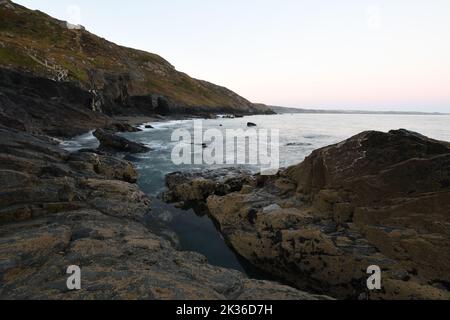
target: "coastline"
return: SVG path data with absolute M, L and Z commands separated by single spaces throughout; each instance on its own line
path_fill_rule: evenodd
M 229 182 L 201 175 L 201 184 L 195 175 L 177 180 L 176 184 L 168 182 L 169 192 L 175 192 L 169 197 L 168 202 L 192 201 L 207 207 L 208 213 L 218 225 L 227 243 L 256 268 L 265 272 L 275 279 L 282 279 L 284 283 L 292 284 L 290 288 L 268 281 L 251 280 L 236 271 L 210 265 L 204 257 L 196 253 L 177 251 L 177 235 L 159 218 L 151 214 L 151 201 L 136 184 L 137 174 L 135 167 L 130 163 L 105 154 L 88 151 L 68 153 L 55 146 L 51 139 L 1 127 L 4 159 L 0 169 L 3 173 L 2 180 L 11 181 L 7 186 L 7 199 L 0 199 L 8 206 L 2 210 L 0 228 L 9 228 L 2 240 L 18 244 L 11 247 L 0 247 L 0 253 L 10 261 L 1 268 L 4 275 L 25 273 L 27 267 L 13 262 L 19 243 L 34 243 L 44 236 L 51 235 L 57 242 L 51 246 L 69 246 L 71 254 L 85 256 L 95 262 L 89 268 L 98 269 L 105 259 L 122 269 L 125 263 L 121 257 L 124 251 L 132 252 L 131 258 L 127 259 L 127 267 L 131 278 L 122 278 L 124 284 L 137 276 L 146 284 L 150 275 L 137 270 L 146 257 L 158 257 L 153 260 L 152 275 L 156 280 L 173 276 L 174 290 L 188 290 L 187 295 L 151 296 L 157 299 L 180 298 L 201 299 L 205 298 L 228 299 L 213 289 L 217 284 L 213 278 L 219 275 L 239 281 L 243 287 L 249 286 L 264 298 L 287 299 L 326 299 L 331 296 L 343 299 L 357 299 L 362 297 L 343 291 L 333 291 L 325 277 L 319 286 L 302 285 L 308 283 L 308 277 L 291 278 L 282 264 L 279 269 L 267 268 L 267 258 L 256 260 L 242 246 L 243 240 L 229 231 L 252 228 L 260 213 L 243 220 L 237 219 L 230 223 L 225 216 L 246 215 L 233 207 L 247 208 L 246 197 L 259 198 L 268 194 L 270 199 L 276 199 L 277 204 L 263 200 L 261 208 L 273 217 L 266 221 L 273 225 L 284 225 L 286 218 L 291 223 L 298 213 L 292 212 L 299 200 L 284 198 L 288 194 L 292 194 L 293 182 L 289 182 L 286 175 L 291 169 L 283 169 L 279 175 L 264 181 L 259 176 L 239 175 L 232 179 L 235 188 L 236 179 L 242 182 L 239 191 L 218 197 L 208 189 L 211 184 L 219 187 Z M 391 273 L 393 277 L 388 292 L 377 298 L 408 298 L 408 291 L 420 298 L 446 299 L 445 290 L 424 285 L 422 280 L 411 280 L 411 273 L 397 266 Z M 153 122 L 180 120 L 180 117 L 118 117 L 111 121 L 135 126 Z M 33 283 L 43 293 L 27 292 L 38 298 L 44 294 L 54 298 L 88 298 L 91 293 L 85 292 L 67 296 L 62 287 L 59 293 L 48 291 L 47 283 Z M 178 273 L 186 272 L 177 265 L 171 265 L 167 259 L 182 261 L 183 266 L 209 272 L 206 277 L 180 280 Z M 24 254 L 30 255 L 37 259 L 55 259 L 55 249 L 47 248 L 48 254 L 41 256 L 42 247 L 30 246 Z M 6 294 L 19 298 L 24 297 L 11 288 L 26 288 L 21 283 L 24 279 L 19 276 L 4 285 Z M 45 228 L 45 224 L 57 226 L 56 230 L 67 230 L 75 240 L 60 242 L 68 233 L 58 234 Z M 110 289 L 111 282 L 100 276 L 93 276 L 87 283 L 94 287 L 107 283 Z M 325 256 L 315 253 L 310 256 L 315 259 L 332 256 L 333 250 L 326 241 Z M 332 198 L 325 197 L 316 205 L 319 211 L 327 208 Z M 31 153 L 35 156 L 31 166 L 25 164 L 22 154 Z M 126 292 L 113 286 L 114 295 L 138 294 L 134 291 Z M 89 289 L 95 294 L 110 298 L 109 291 Z M 78 239 L 77 229 L 87 227 L 91 230 Z M 61 273 L 49 274 L 44 269 L 37 271 L 58 280 Z M 36 190 L 45 190 L 45 196 L 49 199 L 35 198 Z M 246 241 L 252 239 L 254 250 L 258 250 L 258 243 L 250 232 Z M 120 231 L 121 236 L 106 235 L 102 230 Z M 322 241 L 325 235 L 311 237 L 310 242 Z M 15 171 L 19 169 L 28 178 L 22 181 Z M 332 219 L 346 219 L 345 210 L 336 218 L 332 212 Z M 405 133 L 406 137 L 428 139 L 420 135 Z M 89 248 L 98 245 L 94 260 Z M 353 258 L 345 257 L 339 264 L 348 264 Z M 424 140 L 424 144 L 443 144 L 433 140 Z M 52 155 L 52 163 L 38 161 Z M 283 244 L 275 242 L 272 253 L 277 254 L 277 246 Z M 394 148 L 391 153 L 396 157 L 402 153 Z M 21 145 L 20 149 L 11 149 L 10 145 Z M 36 181 L 35 174 L 41 181 L 30 185 L 30 181 Z M 123 231 L 123 224 L 133 226 Z M 34 235 L 23 240 L 25 233 Z M 97 240 L 98 231 L 102 233 L 101 240 Z M 243 290 L 237 299 L 245 298 Z M 357 287 L 356 292 L 364 291 L 362 287 Z M 374 247 L 367 246 L 366 250 L 372 251 Z M 282 231 L 275 228 L 272 232 L 278 233 Z M 343 241 L 344 236 L 340 234 L 339 241 Z M 269 239 L 278 237 L 268 234 Z M 250 221 L 255 221 L 249 226 L 245 225 Z M 346 279 L 343 284 L 354 281 Z M 309 178 L 294 178 L 301 181 Z M 193 285 L 197 288 L 193 296 Z M 198 198 L 199 193 L 207 196 Z M 304 236 L 300 226 L 299 234 Z M 84 245 L 79 248 L 79 240 Z M 391 295 L 398 291 L 401 295 Z
M 176 120 L 185 120 L 190 119 L 190 117 L 182 116 L 183 115 L 178 116 L 174 115 L 176 116 L 127 116 L 129 117 L 118 116 L 112 117 L 114 123 L 115 122 L 122 123 L 131 125 L 132 126 L 138 126 L 143 125 L 149 123 L 153 123 L 166 122 Z
M 450 299 L 450 108 L 444 80 L 448 79 L 445 38 L 445 4 L 400 6 L 387 3 L 348 3 L 338 5 L 256 3 L 251 5 L 207 4 L 120 4 L 107 10 L 83 2 L 66 5 L 67 22 L 48 15 L 65 7 L 35 2 L 31 9 L 10 0 L 0 0 L 0 300 L 157 300 L 171 316 L 259 316 L 271 316 L 294 307 L 294 314 L 304 315 L 302 300 L 389 301 Z M 157 54 L 134 48 L 139 34 L 151 29 L 152 39 L 171 42 L 162 52 L 175 59 L 171 62 Z M 94 34 L 108 14 L 111 22 L 107 33 L 118 39 L 130 33 L 126 46 Z M 177 68 L 188 65 L 200 77 L 218 71 L 215 77 L 236 90 L 193 77 Z M 253 102 L 236 92 L 252 94 L 252 99 L 295 104 L 305 109 L 279 107 Z M 343 312 L 364 315 L 348 308 Z M 216 62 L 223 65 L 206 71 Z
M 226 240 L 239 254 L 256 267 L 298 288 L 343 299 L 421 299 L 446 300 L 450 298 L 450 293 L 446 285 L 450 256 L 445 254 L 435 258 L 450 244 L 449 233 L 432 225 L 443 225 L 448 220 L 450 188 L 436 169 L 450 159 L 450 143 L 430 139 L 408 130 L 394 130 L 388 133 L 370 131 L 362 133 L 337 144 L 314 151 L 304 162 L 282 170 L 275 176 L 265 177 L 239 171 L 235 169 L 179 172 L 166 176 L 167 189 L 162 199 L 181 207 L 200 208 L 199 214 L 208 214 L 217 224 Z M 366 286 L 367 268 L 372 265 L 379 266 L 383 271 L 383 291 L 369 292 Z M 442 279 L 435 280 L 438 273 Z M 431 251 L 437 255 L 427 255 Z M 428 247 L 423 251 L 418 248 Z
M 250 279 L 240 272 L 210 265 L 204 257 L 197 253 L 178 251 L 173 244 L 174 234 L 160 220 L 153 218 L 150 211 L 151 201 L 136 185 L 137 173 L 132 164 L 109 155 L 87 151 L 70 153 L 60 149 L 53 138 L 23 132 L 0 125 L 0 176 L 4 189 L 0 197 L 1 208 L 0 213 L 0 299 L 7 299 L 128 299 L 151 299 L 164 300 L 177 299 L 200 300 L 258 299 L 301 300 L 329 299 L 328 297 L 311 294 L 273 282 Z M 67 291 L 65 270 L 72 265 L 80 266 L 83 277 L 82 291 Z M 127 122 L 140 123 L 155 119 L 146 117 L 132 117 Z

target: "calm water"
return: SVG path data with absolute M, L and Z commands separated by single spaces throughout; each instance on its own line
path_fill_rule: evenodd
M 203 120 L 204 129 L 214 128 L 219 130 L 232 129 L 247 129 L 247 122 L 253 122 L 257 124 L 259 129 L 280 129 L 280 161 L 282 167 L 299 163 L 314 150 L 332 144 L 339 142 L 363 131 L 370 130 L 388 131 L 394 129 L 408 129 L 439 140 L 450 141 L 450 116 L 379 115 L 362 115 L 287 114 L 268 116 L 254 116 L 237 119 L 225 119 Z M 176 171 L 191 170 L 195 168 L 206 168 L 201 165 L 193 166 L 189 165 L 177 166 L 172 163 L 171 158 L 172 149 L 178 143 L 170 141 L 172 133 L 174 129 L 182 128 L 193 131 L 193 121 L 188 120 L 151 124 L 155 129 L 146 129 L 142 126 L 143 132 L 123 134 L 126 138 L 146 144 L 153 149 L 148 154 L 136 155 L 127 159 L 133 161 L 140 173 L 139 185 L 149 196 L 156 197 L 164 188 L 164 178 L 166 174 Z M 182 250 L 196 251 L 205 255 L 211 264 L 228 267 L 245 271 L 242 262 L 226 245 L 210 219 L 205 216 L 198 216 L 192 211 L 181 211 L 170 206 L 162 208 L 158 205 L 155 212 L 164 210 L 170 218 L 168 220 L 171 227 L 179 236 Z M 72 151 L 81 148 L 94 148 L 98 146 L 96 139 L 89 133 L 74 140 L 63 143 L 65 148 Z M 256 170 L 256 168 L 249 165 L 249 169 Z

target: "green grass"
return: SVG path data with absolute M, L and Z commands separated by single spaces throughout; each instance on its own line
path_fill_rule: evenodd
M 7 47 L 5 48 L 0 48 L 0 60 L 3 63 L 15 66 L 21 66 L 27 68 L 32 68 L 37 67 L 38 64 L 32 59 L 28 56 L 20 52 L 13 48 L 9 48 Z
M 89 87 L 89 71 L 94 69 L 116 74 L 131 72 L 138 74 L 137 80 L 133 80 L 132 86 L 134 90 L 133 94 L 142 95 L 153 93 L 163 95 L 179 103 L 189 106 L 205 106 L 218 107 L 235 105 L 236 101 L 217 89 L 205 86 L 200 82 L 182 73 L 177 72 L 167 61 L 155 54 L 116 45 L 89 33 L 90 32 L 68 30 L 62 23 L 38 11 L 32 11 L 22 7 L 16 7 L 16 10 L 0 9 L 0 41 L 7 48 L 0 48 L 0 65 L 10 65 L 29 69 L 33 71 L 45 73 L 45 69 L 28 56 L 25 48 L 31 48 L 41 60 L 51 61 L 69 70 L 69 77 L 82 83 L 85 87 Z M 148 69 L 148 62 L 157 68 L 156 72 Z M 165 74 L 159 74 L 160 69 Z

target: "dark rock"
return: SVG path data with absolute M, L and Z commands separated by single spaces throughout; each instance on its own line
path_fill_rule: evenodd
M 0 68 L 0 102 L 0 124 L 15 129 L 31 133 L 46 134 L 59 137 L 71 137 L 88 131 L 94 127 L 103 127 L 108 120 L 107 116 L 91 111 L 91 94 L 70 83 L 61 83 L 19 72 Z M 59 96 L 59 100 L 51 99 Z
M 440 182 L 450 176 L 450 143 L 433 140 L 404 129 L 387 133 L 365 132 L 338 144 L 315 151 L 302 163 L 282 171 L 277 176 L 250 179 L 245 174 L 240 178 L 249 181 L 240 189 L 222 196 L 217 194 L 217 187 L 224 184 L 221 175 L 185 175 L 168 178 L 169 194 L 178 199 L 186 195 L 190 198 L 207 199 L 209 214 L 216 220 L 229 244 L 242 256 L 255 266 L 298 287 L 343 298 L 357 298 L 366 292 L 367 268 L 371 265 L 379 265 L 383 271 L 383 290 L 370 293 L 370 299 L 450 299 L 450 292 L 431 284 L 436 283 L 449 283 L 450 269 L 450 230 L 447 222 L 450 217 L 450 188 Z
M 327 297 L 312 295 L 273 282 L 252 280 L 238 272 L 209 265 L 204 257 L 195 253 L 177 251 L 171 243 L 177 243 L 175 236 L 170 230 L 162 228 L 157 235 L 145 223 L 146 217 L 150 215 L 150 200 L 136 185 L 128 182 L 136 181 L 137 173 L 130 163 L 108 156 L 85 152 L 69 153 L 60 149 L 51 139 L 36 136 L 0 126 L 0 299 L 16 300 L 29 299 L 81 300 L 102 299 L 225 299 L 327 299 Z M 69 292 L 66 286 L 67 275 L 66 270 L 69 265 L 80 265 L 82 273 L 82 290 Z
M 256 127 L 257 125 L 257 124 L 250 122 L 248 122 L 247 125 L 249 127 Z
M 118 136 L 113 133 L 100 129 L 99 129 L 94 132 L 94 136 L 100 141 L 100 150 L 104 151 L 113 152 L 139 153 L 144 153 L 150 151 L 149 148 L 141 144 L 130 141 L 122 137 Z
M 244 185 L 252 180 L 250 171 L 231 168 L 223 168 L 225 169 L 195 171 L 189 172 L 176 172 L 166 176 L 166 185 L 169 190 L 162 195 L 165 201 L 173 203 L 180 202 L 205 201 L 207 197 L 213 194 L 224 195 L 228 193 L 241 190 Z
M 145 128 L 148 129 L 154 129 L 154 127 L 150 125 L 145 125 Z

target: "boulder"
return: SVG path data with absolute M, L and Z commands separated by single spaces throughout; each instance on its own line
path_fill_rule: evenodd
M 250 122 L 248 122 L 247 125 L 247 127 L 257 127 L 257 124 Z
M 64 83 L 38 77 L 16 71 L 0 68 L 0 124 L 10 128 L 30 133 L 43 134 L 59 137 L 71 137 L 82 134 L 96 127 L 103 127 L 109 120 L 107 116 L 101 113 L 93 112 L 90 107 L 92 98 L 89 92 L 78 87 L 72 83 Z
M 99 129 L 94 132 L 94 136 L 100 141 L 100 150 L 110 152 L 140 153 L 145 153 L 151 150 L 142 144 L 130 141 L 111 132 Z

